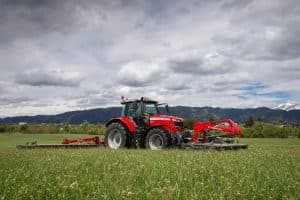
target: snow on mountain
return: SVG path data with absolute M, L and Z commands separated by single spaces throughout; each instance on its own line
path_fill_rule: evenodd
M 273 109 L 285 110 L 288 111 L 297 109 L 298 111 L 300 108 L 300 104 L 288 102 L 287 103 L 283 103 L 278 105 L 279 106 L 274 107 Z

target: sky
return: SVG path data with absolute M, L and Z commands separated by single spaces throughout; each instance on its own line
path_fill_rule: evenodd
M 100 0 L 96 1 L 76 0 L 0 0 L 0 117 L 22 115 L 53 114 L 67 111 L 119 105 L 120 97 L 137 98 L 144 96 L 174 105 L 226 107 L 236 108 L 273 107 L 285 103 L 300 103 L 300 5 L 298 0 L 206 0 L 151 0 Z

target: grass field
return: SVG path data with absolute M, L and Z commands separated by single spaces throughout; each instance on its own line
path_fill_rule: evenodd
M 38 135 L 0 134 L 0 199 L 300 199 L 300 139 L 244 139 L 240 141 L 250 145 L 248 150 L 221 152 L 197 152 L 172 149 L 163 151 L 135 150 L 119 150 L 115 151 L 103 148 L 95 149 L 75 149 L 61 150 L 57 149 L 47 150 L 15 150 L 15 144 L 22 144 L 28 141 L 37 140 L 41 143 L 59 143 L 63 138 L 80 137 L 80 135 L 71 135 L 42 134 Z

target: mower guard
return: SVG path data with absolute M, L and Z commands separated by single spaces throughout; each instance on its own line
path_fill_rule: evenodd
M 230 150 L 247 149 L 248 147 L 248 145 L 246 144 L 242 144 L 234 143 L 236 144 L 230 143 L 229 144 L 225 143 L 221 144 L 217 143 L 186 143 L 181 145 L 181 146 L 183 149 L 192 150 L 226 150 Z

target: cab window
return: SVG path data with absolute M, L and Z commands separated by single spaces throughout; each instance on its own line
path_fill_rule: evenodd
M 145 103 L 145 105 L 144 103 L 145 107 L 144 109 L 145 113 L 150 114 L 158 114 L 158 112 L 156 104 L 150 103 Z
M 139 107 L 141 107 L 139 101 L 137 104 L 137 109 L 134 109 L 133 104 L 134 103 L 131 103 L 127 104 L 127 116 L 130 117 L 134 117 L 139 116 L 141 112 L 141 108 Z

